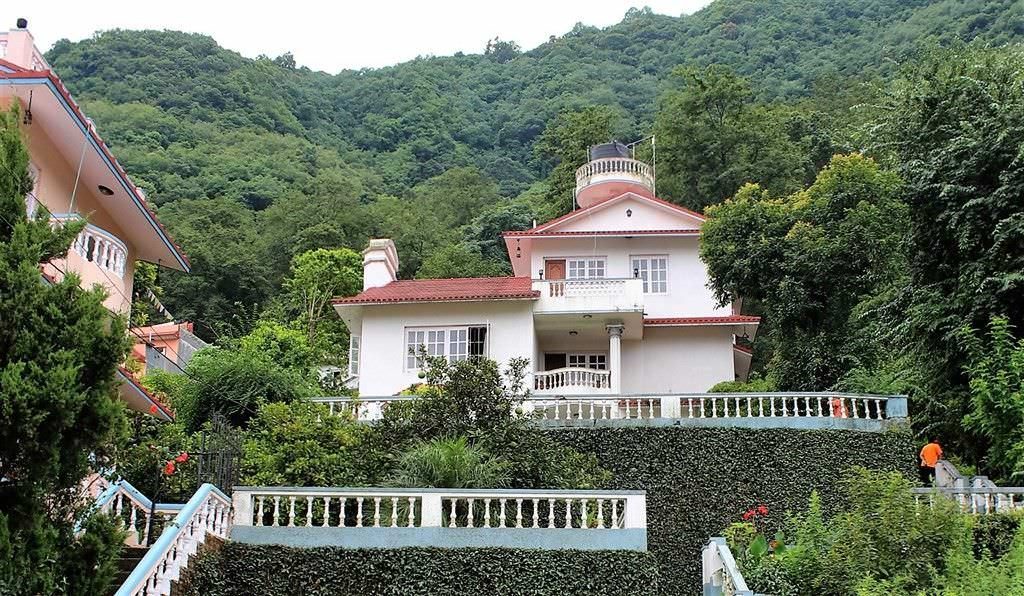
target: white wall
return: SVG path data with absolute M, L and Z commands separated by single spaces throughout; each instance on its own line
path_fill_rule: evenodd
M 647 327 L 644 332 L 644 340 L 622 341 L 623 376 L 621 389 L 623 393 L 645 393 L 704 392 L 718 382 L 734 380 L 734 369 L 732 352 L 732 335 L 729 327 Z
M 630 195 L 626 198 L 613 200 L 607 204 L 597 208 L 581 211 L 578 216 L 552 228 L 559 231 L 597 231 L 699 229 L 703 223 L 700 219 L 676 210 Z
M 731 314 L 731 306 L 717 307 L 709 287 L 706 267 L 698 257 L 699 238 L 695 236 L 679 237 L 636 236 L 631 238 L 616 237 L 564 238 L 538 238 L 533 241 L 531 269 L 534 279 L 543 267 L 545 258 L 558 257 L 607 256 L 606 278 L 629 278 L 633 277 L 630 255 L 668 254 L 668 294 L 648 294 L 644 296 L 645 316 L 649 318 L 670 317 L 723 316 Z
M 409 304 L 369 306 L 363 309 L 361 340 L 359 391 L 363 396 L 379 396 L 392 395 L 411 385 L 422 381 L 415 370 L 406 370 L 405 327 L 435 326 L 488 325 L 488 356 L 504 367 L 512 357 L 534 359 L 533 300 L 507 301 Z M 531 363 L 528 373 L 535 369 Z

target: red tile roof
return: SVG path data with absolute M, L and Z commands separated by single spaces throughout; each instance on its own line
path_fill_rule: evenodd
M 644 319 L 644 326 L 696 326 L 719 325 L 750 324 L 759 324 L 760 317 L 744 315 L 730 315 L 726 316 L 692 317 L 670 318 L 650 318 Z
M 485 278 L 460 278 L 394 281 L 384 286 L 368 289 L 355 296 L 344 298 L 335 298 L 331 303 L 338 304 L 367 304 L 421 302 L 475 301 L 539 298 L 540 292 L 532 290 L 532 280 L 527 277 L 489 277 Z
M 700 229 L 680 228 L 682 229 L 646 230 L 608 230 L 586 231 L 547 231 L 533 232 L 528 230 L 524 231 L 512 231 L 504 233 L 504 236 L 520 236 L 543 237 L 571 236 L 632 235 L 700 235 Z
M 159 397 L 151 392 L 146 388 L 136 379 L 132 373 L 122 366 L 117 369 L 119 378 L 143 396 L 150 404 L 150 409 L 148 413 L 156 417 L 161 414 L 164 419 L 170 421 L 174 420 L 175 414 L 168 406 L 163 403 Z

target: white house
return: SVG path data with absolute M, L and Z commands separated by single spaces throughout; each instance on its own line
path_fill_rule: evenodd
M 334 299 L 334 306 L 352 333 L 351 370 L 362 396 L 391 395 L 421 380 L 416 352 L 423 345 L 429 354 L 457 360 L 480 354 L 503 363 L 514 357 L 529 359 L 533 393 L 547 395 L 642 394 L 704 392 L 717 382 L 746 378 L 751 353 L 737 337 L 752 339 L 760 319 L 739 314 L 738 304 L 718 306 L 708 286 L 707 270 L 697 254 L 703 215 L 654 197 L 654 176 L 648 165 L 630 158 L 621 144 L 592 147 L 589 162 L 577 170 L 576 211 L 533 228 L 503 234 L 515 277 L 421 280 L 396 280 L 399 256 L 391 239 L 373 239 L 364 253 L 364 291 L 353 297 Z

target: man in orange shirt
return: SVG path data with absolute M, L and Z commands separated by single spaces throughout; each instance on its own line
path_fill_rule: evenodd
M 937 440 L 931 439 L 922 449 L 920 453 L 920 474 L 922 483 L 926 485 L 931 485 L 935 477 L 935 466 L 943 454 L 942 449 Z

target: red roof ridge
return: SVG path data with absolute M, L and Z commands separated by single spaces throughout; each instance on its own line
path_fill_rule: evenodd
M 385 285 L 367 289 L 354 296 L 333 298 L 331 304 L 366 304 L 422 302 L 476 301 L 518 299 L 538 299 L 541 293 L 532 289 L 532 278 L 515 276 L 488 277 L 445 278 L 410 280 L 395 280 Z
M 685 234 L 700 233 L 700 228 L 673 228 L 669 229 L 637 230 L 608 230 L 576 231 L 547 231 L 533 232 L 529 230 L 504 232 L 503 236 L 517 237 L 520 236 L 547 236 L 570 235 L 645 235 L 668 234 Z

